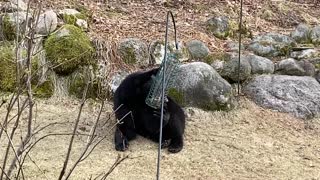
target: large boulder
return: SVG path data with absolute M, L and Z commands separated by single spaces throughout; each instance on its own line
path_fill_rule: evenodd
M 178 74 L 174 83 L 173 87 L 169 89 L 169 96 L 176 100 L 180 105 L 184 106 L 188 106 L 197 107 L 207 110 L 228 110 L 233 108 L 232 99 L 232 88 L 230 84 L 225 80 L 209 65 L 205 63 L 201 62 L 195 62 L 186 64 L 180 66 Z
M 204 59 L 207 55 L 208 57 L 209 52 L 209 48 L 202 42 L 198 40 L 191 40 L 193 41 L 189 41 L 186 45 L 189 52 L 191 56 L 194 60 Z
M 262 56 L 269 57 L 273 57 L 287 55 L 290 51 L 292 47 L 296 45 L 296 42 L 290 37 L 285 35 L 273 33 L 267 33 L 269 34 L 262 35 L 257 37 L 249 44 L 247 49 L 254 52 L 256 54 Z
M 315 26 L 311 31 L 311 35 L 310 33 L 312 43 L 318 45 L 320 45 L 320 25 L 319 25 L 317 26 Z
M 308 61 L 303 60 L 299 61 L 296 60 L 292 58 L 287 58 L 289 59 L 285 59 L 276 64 L 276 73 L 279 74 L 285 75 L 304 76 L 313 76 L 315 73 L 315 68 L 313 64 Z
M 305 24 L 299 24 L 293 32 L 291 32 L 291 36 L 296 42 L 301 43 L 309 43 L 310 41 L 310 30 L 311 30 L 309 26 Z
M 51 62 L 52 67 L 55 72 L 61 75 L 67 75 L 73 73 L 80 66 L 84 66 L 89 65 L 94 63 L 93 57 L 94 49 L 89 38 L 82 30 L 75 26 L 67 24 L 63 26 L 58 30 L 50 35 L 46 41 L 44 45 L 46 53 L 46 57 L 49 62 Z
M 37 23 L 36 32 L 37 34 L 46 35 L 47 35 L 56 30 L 58 23 L 58 19 L 57 15 L 54 11 L 50 10 L 48 10 L 39 16 L 38 25 Z
M 140 39 L 134 38 L 126 38 L 128 39 L 123 39 L 120 43 L 118 49 L 118 51 L 122 60 L 126 63 L 129 64 L 137 64 L 141 66 L 144 66 L 149 64 L 148 57 L 149 57 L 148 53 L 148 49 L 146 44 L 142 41 Z
M 243 92 L 252 99 L 259 105 L 263 107 L 273 109 L 282 112 L 290 113 L 296 117 L 306 119 L 315 117 L 320 115 L 320 84 L 314 78 L 305 76 L 270 75 L 261 75 L 256 77 L 251 81 L 243 88 Z

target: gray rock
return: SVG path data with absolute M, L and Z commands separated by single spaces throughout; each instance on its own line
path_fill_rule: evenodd
M 87 30 L 88 28 L 88 24 L 86 20 L 81 19 L 77 19 L 75 25 L 78 27 L 82 28 L 83 30 Z
M 0 9 L 2 13 L 3 12 L 10 13 L 15 12 L 19 10 L 20 11 L 27 11 L 27 3 L 26 5 L 25 1 L 21 0 L 11 0 L 8 2 L 4 2 Z
M 169 96 L 176 100 L 180 105 L 185 106 L 197 107 L 208 110 L 227 110 L 233 108 L 232 93 L 232 89 L 230 84 L 225 80 L 209 65 L 205 63 L 201 62 L 195 62 L 191 63 L 185 64 L 179 68 L 179 72 L 174 83 L 174 87 L 169 90 Z
M 291 36 L 296 42 L 301 43 L 306 43 L 310 41 L 310 32 L 311 30 L 309 26 L 305 24 L 299 24 L 296 28 L 291 34 Z
M 315 26 L 311 31 L 311 35 L 310 33 L 312 43 L 318 45 L 320 44 L 320 25 L 319 25 L 317 26 Z
M 196 60 L 205 58 L 209 54 L 209 50 L 207 46 L 202 42 L 198 40 L 191 40 L 193 41 L 189 41 L 186 45 L 188 50 L 191 55 L 192 58 Z
M 313 64 L 316 68 L 316 69 L 320 70 L 320 57 L 315 58 L 309 59 L 308 60 L 309 62 Z
M 254 74 L 272 74 L 274 71 L 274 65 L 272 61 L 270 59 L 263 57 L 251 54 L 252 55 L 248 55 L 249 57 L 249 62 L 251 66 L 251 73 Z
M 314 49 L 305 49 L 307 50 L 298 51 L 294 51 L 290 53 L 290 57 L 291 57 L 295 59 L 308 59 L 318 57 L 320 56 L 320 52 Z
M 210 18 L 207 22 L 207 30 L 211 33 L 218 38 L 224 39 L 229 36 L 230 30 L 229 20 L 228 17 L 224 16 L 219 16 L 221 17 L 216 17 Z
M 112 93 L 115 93 L 116 89 L 118 88 L 121 83 L 129 74 L 130 73 L 126 72 L 122 71 L 124 72 L 119 72 L 114 75 L 111 77 L 111 81 L 108 84 L 110 88 Z
M 36 33 L 43 35 L 47 35 L 56 30 L 58 24 L 58 20 L 57 15 L 54 11 L 50 10 L 49 10 L 39 16 L 39 20 L 36 29 Z
M 157 64 L 157 65 L 161 64 L 164 58 L 164 53 L 165 48 L 164 43 L 165 42 L 157 40 L 152 42 L 151 42 L 149 50 L 150 56 L 150 64 Z M 179 60 L 181 61 L 185 61 L 189 59 L 189 55 L 188 51 L 184 45 L 180 42 L 178 42 L 178 52 L 180 55 Z M 175 42 L 171 42 L 167 44 L 169 46 L 167 50 L 168 50 L 167 53 L 171 53 L 176 49 L 175 44 Z
M 227 51 L 230 52 L 238 52 L 239 50 L 239 43 L 238 42 L 234 42 L 230 41 L 232 42 L 227 42 L 226 47 Z M 245 47 L 242 43 L 241 45 L 241 50 L 244 50 L 245 48 Z
M 276 65 L 276 73 L 279 74 L 285 75 L 302 76 L 314 76 L 315 70 L 315 69 L 314 65 L 307 61 L 298 61 L 292 58 L 288 58 L 281 61 L 277 64 Z
M 239 61 L 238 57 L 240 57 L 236 54 L 232 54 L 229 60 L 226 61 L 220 74 L 224 78 L 231 81 L 232 82 L 237 82 L 238 80 L 238 67 Z M 250 77 L 251 75 L 251 66 L 249 62 L 249 56 L 245 55 L 241 55 L 240 66 L 240 81 L 244 81 Z
M 287 55 L 292 47 L 296 45 L 296 43 L 291 37 L 284 35 L 273 33 L 269 33 L 264 35 L 256 37 L 253 41 L 249 44 L 247 49 L 254 52 L 256 54 L 260 56 L 274 57 L 278 56 Z
M 212 62 L 211 66 L 219 73 L 221 73 L 225 64 L 225 61 L 220 60 L 216 60 Z
M 118 48 L 118 53 L 119 51 L 120 56 L 125 63 L 130 64 L 137 64 L 141 66 L 148 65 L 149 62 L 148 59 L 149 58 L 147 45 L 142 41 L 140 39 L 132 38 L 128 38 L 121 41 Z
M 252 99 L 259 105 L 263 107 L 273 109 L 282 112 L 290 113 L 296 117 L 300 118 L 307 119 L 319 116 L 320 112 L 320 85 L 314 78 L 305 76 L 304 77 L 298 76 L 276 75 L 261 75 L 256 77 L 243 88 L 243 92 Z
M 72 9 L 66 8 L 68 9 L 64 9 L 59 11 L 59 15 L 77 15 L 82 14 L 80 12 L 74 9 Z
M 317 71 L 315 76 L 316 80 L 320 83 L 320 71 Z

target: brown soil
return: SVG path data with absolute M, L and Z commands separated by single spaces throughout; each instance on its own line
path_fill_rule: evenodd
M 161 171 L 161 179 L 275 179 L 320 179 L 320 173 L 320 119 L 305 121 L 294 118 L 286 114 L 275 112 L 258 107 L 249 100 L 241 99 L 240 104 L 236 109 L 230 112 L 206 112 L 192 108 L 185 109 L 188 115 L 185 137 L 185 147 L 179 154 L 169 154 L 166 150 L 162 150 Z M 98 133 L 107 135 L 106 139 L 100 144 L 86 160 L 79 164 L 72 175 L 71 179 L 93 179 L 101 173 L 107 172 L 115 161 L 118 155 L 122 157 L 129 154 L 129 159 L 125 159 L 110 175 L 108 179 L 155 179 L 156 173 L 157 151 L 157 145 L 141 137 L 131 142 L 128 152 L 120 153 L 114 150 L 113 139 L 113 130 L 107 131 L 115 121 L 110 119 L 104 131 Z M 31 159 L 27 158 L 24 167 L 24 173 L 28 179 L 57 179 L 65 157 L 70 136 L 54 136 L 41 141 L 30 153 Z M 79 102 L 65 100 L 61 101 L 50 100 L 37 102 L 36 109 L 36 125 L 44 126 L 50 123 L 56 122 L 64 124 L 54 126 L 41 134 L 52 133 L 72 132 L 73 123 L 77 115 Z M 98 105 L 94 103 L 89 103 L 84 108 L 79 128 L 78 133 L 88 133 L 98 113 Z M 78 136 L 74 145 L 71 158 L 71 165 L 84 147 L 86 140 L 85 136 Z M 102 123 L 106 122 L 111 109 L 109 104 L 102 115 Z M 4 148 L 4 143 L 0 143 L 1 161 Z M 1 107 L 0 114 L 2 120 L 4 116 L 5 109 Z M 19 132 L 25 132 L 25 127 L 21 126 Z M 0 142 L 5 142 L 5 138 L 3 136 Z M 17 138 L 15 142 L 20 142 Z

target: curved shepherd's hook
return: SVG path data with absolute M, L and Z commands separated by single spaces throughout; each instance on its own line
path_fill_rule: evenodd
M 161 111 L 160 126 L 159 145 L 158 150 L 157 169 L 157 180 L 159 180 L 160 176 L 160 166 L 161 150 L 162 134 L 163 122 L 163 118 L 164 110 L 163 112 L 164 107 L 165 91 L 165 73 L 163 73 L 162 76 L 162 88 L 161 107 Z M 175 44 L 177 51 L 178 49 L 178 45 L 177 38 L 176 27 L 174 17 L 172 12 L 168 10 L 166 22 L 165 41 L 165 49 L 163 67 L 161 68 L 166 69 L 167 54 L 168 38 L 169 19 L 171 17 L 173 24 L 174 30 Z

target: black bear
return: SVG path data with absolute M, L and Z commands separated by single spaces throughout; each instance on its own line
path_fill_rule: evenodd
M 115 112 L 115 116 L 119 122 L 116 129 L 114 138 L 115 144 L 115 149 L 118 151 L 125 151 L 128 147 L 128 142 L 136 137 L 137 134 L 150 139 L 155 142 L 159 142 L 160 128 L 160 123 L 161 109 L 156 109 L 152 108 L 145 103 L 145 100 L 151 87 L 152 80 L 160 68 L 155 68 L 144 72 L 136 72 L 129 75 L 123 80 L 115 92 L 113 102 L 114 104 L 113 109 Z M 161 146 L 163 148 L 168 147 L 168 151 L 172 153 L 176 153 L 182 150 L 183 146 L 183 135 L 185 127 L 185 115 L 181 107 L 169 97 L 167 97 L 164 106 L 163 133 Z

